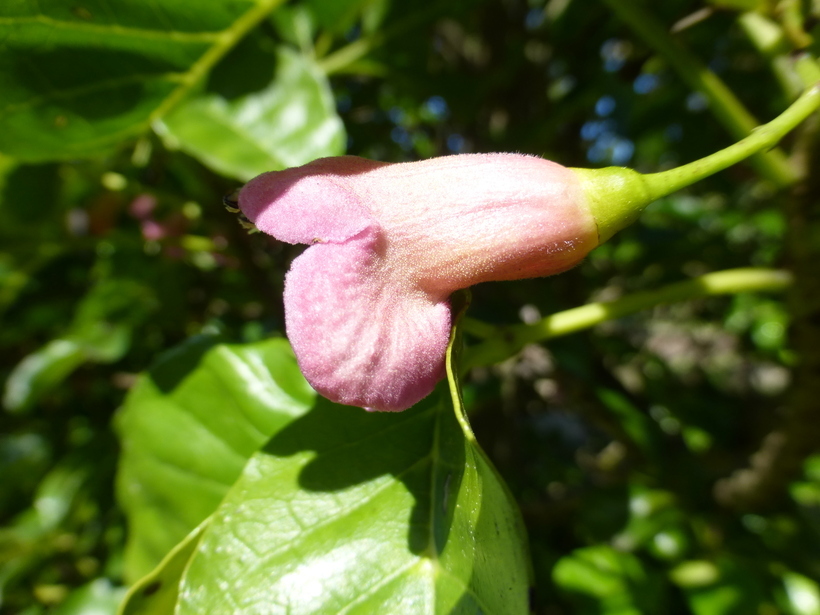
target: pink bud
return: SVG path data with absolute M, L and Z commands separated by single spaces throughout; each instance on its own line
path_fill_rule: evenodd
M 454 291 L 480 282 L 528 278 L 554 274 L 575 266 L 598 242 L 597 227 L 575 172 L 542 158 L 513 154 L 483 154 L 452 156 L 411 163 L 389 164 L 353 157 L 324 158 L 298 168 L 264 174 L 252 180 L 239 193 L 239 207 L 260 230 L 288 243 L 314 244 L 294 261 L 285 282 L 286 329 L 303 373 L 316 390 L 335 402 L 388 411 L 404 410 L 428 395 L 444 374 L 444 358 L 451 322 L 448 297 Z

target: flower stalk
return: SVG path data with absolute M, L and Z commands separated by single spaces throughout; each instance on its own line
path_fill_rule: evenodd
M 820 107 L 820 83 L 809 88 L 782 114 L 770 122 L 756 128 L 750 135 L 730 146 L 699 160 L 666 171 L 650 174 L 640 174 L 631 169 L 616 167 L 595 170 L 587 169 L 572 169 L 580 177 L 599 230 L 599 243 L 605 241 L 618 231 L 632 223 L 643 209 L 652 202 L 711 175 L 753 155 L 771 149 L 789 132 Z
M 792 275 L 786 271 L 761 268 L 738 268 L 711 273 L 689 280 L 669 285 L 656 290 L 636 293 L 608 302 L 596 302 L 552 314 L 535 323 L 496 327 L 489 336 L 489 324 L 464 318 L 463 327 L 466 332 L 484 338 L 480 343 L 467 349 L 462 362 L 462 370 L 466 371 L 473 367 L 492 365 L 510 358 L 528 344 L 539 342 L 577 332 L 602 323 L 661 305 L 715 295 L 736 294 L 746 292 L 781 292 L 792 284 Z
M 751 133 L 759 123 L 721 79 L 695 56 L 691 51 L 670 35 L 662 24 L 633 0 L 601 0 L 622 20 L 662 56 L 690 88 L 704 95 L 708 101 L 710 110 L 716 118 L 728 131 L 734 139 L 741 139 Z M 792 185 L 797 179 L 784 153 L 777 149 L 754 156 L 750 162 L 761 175 L 780 188 Z

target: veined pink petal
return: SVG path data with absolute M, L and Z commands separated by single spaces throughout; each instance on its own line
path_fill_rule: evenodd
M 571 170 L 540 158 L 513 154 L 457 155 L 412 163 L 386 164 L 353 157 L 324 158 L 299 168 L 265 174 L 250 181 L 240 193 L 239 204 L 245 215 L 261 230 L 287 242 L 314 244 L 292 264 L 285 286 L 286 329 L 303 372 L 315 389 L 333 401 L 380 410 L 403 410 L 428 394 L 441 377 L 450 323 L 448 296 L 455 290 L 485 281 L 517 279 L 555 274 L 576 265 L 597 243 L 597 228 L 577 177 Z
M 367 231 L 342 245 L 315 245 L 295 259 L 286 278 L 285 299 L 287 331 L 303 373 L 318 392 L 337 402 L 385 411 L 403 410 L 413 405 L 429 393 L 444 373 L 444 355 L 449 336 L 450 322 L 449 304 L 445 301 L 434 301 L 422 291 L 393 278 L 389 270 L 383 268 L 373 247 L 379 240 L 373 231 Z
M 558 164 L 536 157 L 511 154 L 475 154 L 444 157 L 411 163 L 380 166 L 367 172 L 348 176 L 349 185 L 368 206 L 385 234 L 388 260 L 407 269 L 407 275 L 429 290 L 445 294 L 480 282 L 519 279 L 549 275 L 568 269 L 578 263 L 597 243 L 594 218 L 583 206 L 585 199 L 578 181 L 572 171 Z
M 322 158 L 303 166 L 263 174 L 245 185 L 240 192 L 239 199 L 243 213 L 261 231 L 271 235 L 282 241 L 295 244 L 338 243 L 354 236 L 375 222 L 371 213 L 350 185 L 345 175 L 351 172 L 363 172 L 384 164 L 356 157 Z M 344 165 L 332 162 L 345 159 Z

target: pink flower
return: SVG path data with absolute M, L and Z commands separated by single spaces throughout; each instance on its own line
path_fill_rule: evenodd
M 456 155 L 412 163 L 388 164 L 355 157 L 323 158 L 298 168 L 262 174 L 247 184 L 239 194 L 239 208 L 259 230 L 288 243 L 311 244 L 294 262 L 285 280 L 286 330 L 304 375 L 317 391 L 335 402 L 391 412 L 406 409 L 429 394 L 444 374 L 444 358 L 451 322 L 448 298 L 453 291 L 481 282 L 520 279 L 554 274 L 575 266 L 598 242 L 596 225 L 575 172 L 541 158 L 511 154 Z

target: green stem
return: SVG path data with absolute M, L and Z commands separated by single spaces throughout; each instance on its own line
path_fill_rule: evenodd
M 709 102 L 711 111 L 736 140 L 742 139 L 753 131 L 758 124 L 756 120 L 718 76 L 701 63 L 690 51 L 669 35 L 665 28 L 650 15 L 645 12 L 632 0 L 603 0 L 611 9 L 620 18 L 662 56 L 674 68 L 689 87 L 703 94 Z M 790 186 L 796 179 L 785 155 L 779 149 L 757 154 L 751 161 L 759 173 L 779 187 Z
M 216 41 L 191 67 L 185 74 L 179 86 L 174 89 L 151 114 L 149 121 L 151 123 L 160 120 L 188 95 L 193 89 L 228 52 L 252 29 L 285 0 L 259 0 L 228 28 L 217 35 Z
M 669 170 L 644 176 L 644 181 L 653 200 L 669 194 L 739 162 L 753 154 L 774 146 L 790 131 L 820 107 L 820 84 L 815 84 L 809 88 L 782 114 L 770 122 L 755 129 L 749 136 L 726 148 L 694 162 Z
M 792 276 L 789 272 L 760 268 L 739 268 L 712 273 L 690 280 L 666 286 L 656 290 L 636 293 L 611 302 L 596 302 L 550 315 L 536 323 L 498 327 L 493 335 L 488 336 L 480 343 L 466 350 L 461 369 L 494 364 L 509 358 L 521 350 L 525 345 L 565 335 L 595 326 L 601 323 L 663 304 L 683 301 L 705 296 L 760 291 L 782 291 L 792 283 Z M 487 325 L 483 323 L 482 331 L 486 331 Z
M 785 135 L 820 106 L 820 84 L 815 84 L 804 92 L 785 112 L 767 124 L 757 128 L 749 136 L 730 146 L 706 157 L 680 167 L 657 173 L 644 175 L 623 167 L 609 167 L 601 169 L 572 169 L 579 180 L 587 200 L 588 207 L 597 225 L 599 243 L 606 241 L 615 233 L 632 223 L 649 203 L 713 174 L 756 153 L 772 147 Z

